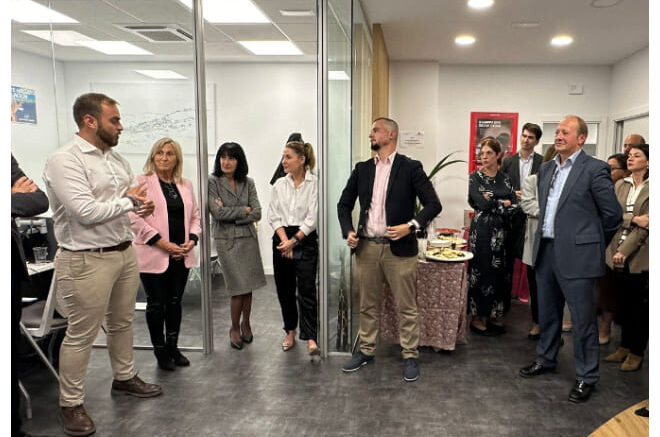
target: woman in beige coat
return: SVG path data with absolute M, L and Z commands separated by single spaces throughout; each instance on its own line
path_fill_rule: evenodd
M 621 345 L 616 351 L 605 358 L 607 362 L 621 362 L 620 371 L 635 371 L 640 369 L 649 336 L 649 254 L 648 250 L 649 222 L 649 187 L 648 183 L 649 167 L 649 146 L 645 144 L 631 146 L 627 163 L 631 176 L 618 181 L 615 186 L 616 195 L 623 209 L 623 224 L 609 244 L 606 251 L 606 261 L 608 268 L 614 270 L 617 298 L 616 305 L 618 318 L 622 327 L 621 334 Z

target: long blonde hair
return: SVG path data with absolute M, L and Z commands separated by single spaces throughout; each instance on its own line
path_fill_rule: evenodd
M 182 177 L 183 157 L 181 148 L 178 142 L 168 137 L 164 137 L 155 142 L 147 159 L 144 165 L 143 170 L 145 174 L 149 175 L 155 172 L 154 157 L 165 145 L 170 144 L 174 150 L 177 162 L 173 170 L 173 179 L 177 182 L 181 182 Z

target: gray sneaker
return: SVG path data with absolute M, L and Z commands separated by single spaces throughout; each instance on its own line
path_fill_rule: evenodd
M 374 356 L 364 354 L 360 351 L 359 351 L 353 355 L 350 360 L 345 363 L 342 368 L 342 372 L 353 372 L 359 370 L 361 367 L 373 362 Z
M 418 363 L 416 358 L 408 358 L 404 360 L 404 375 L 403 379 L 407 382 L 411 382 L 416 381 L 419 377 L 419 372 Z

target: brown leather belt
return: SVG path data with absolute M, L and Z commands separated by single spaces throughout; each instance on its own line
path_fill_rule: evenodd
M 75 252 L 96 252 L 101 253 L 115 251 L 123 251 L 132 245 L 132 241 L 129 240 L 118 244 L 118 245 L 108 247 L 100 248 L 96 248 L 77 250 L 73 250 L 62 248 L 64 250 Z

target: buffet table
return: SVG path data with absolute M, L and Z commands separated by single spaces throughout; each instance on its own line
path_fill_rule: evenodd
M 466 262 L 449 262 L 419 261 L 417 273 L 417 300 L 420 323 L 420 346 L 430 346 L 437 349 L 454 350 L 457 343 L 462 344 L 466 343 L 467 325 L 466 307 L 467 303 L 467 285 Z M 398 318 L 393 297 L 388 285 L 386 283 L 384 292 L 380 331 L 381 340 L 390 342 L 399 343 Z

